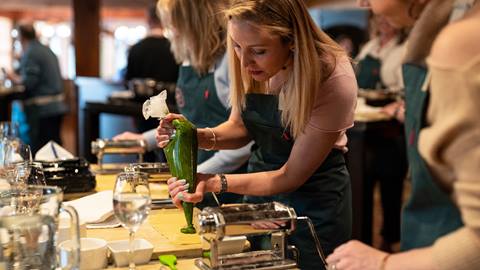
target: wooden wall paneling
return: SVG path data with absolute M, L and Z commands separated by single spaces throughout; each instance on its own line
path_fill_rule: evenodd
M 73 42 L 75 47 L 76 71 L 76 76 L 82 76 L 99 77 L 100 73 L 100 0 L 73 0 L 74 36 Z

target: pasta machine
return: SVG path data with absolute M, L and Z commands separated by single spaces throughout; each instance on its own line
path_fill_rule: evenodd
M 204 245 L 203 258 L 195 260 L 195 265 L 201 270 L 254 269 L 298 269 L 297 262 L 289 258 L 288 254 L 294 254 L 298 259 L 298 250 L 293 246 L 287 244 L 287 238 L 295 229 L 299 220 L 306 220 L 316 245 L 317 251 L 326 267 L 325 258 L 311 220 L 306 217 L 297 217 L 294 209 L 278 202 L 271 202 L 262 204 L 244 204 L 226 205 L 218 207 L 205 207 L 198 216 L 199 232 Z M 249 249 L 247 237 L 261 237 L 267 240 L 271 247 L 257 250 Z
M 107 139 L 98 139 L 95 141 L 91 142 L 91 150 L 93 155 L 94 153 L 97 157 L 97 163 L 101 171 L 102 169 L 103 161 L 103 157 L 107 154 L 133 154 L 138 155 L 138 161 L 143 163 L 143 156 L 146 151 L 146 143 L 142 140 L 125 140 L 115 141 Z

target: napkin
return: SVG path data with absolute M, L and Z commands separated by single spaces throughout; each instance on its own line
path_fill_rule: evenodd
M 145 101 L 142 107 L 142 112 L 145 119 L 152 117 L 160 119 L 165 117 L 169 112 L 168 107 L 166 102 L 167 96 L 167 90 L 163 90 L 160 94 L 157 95 L 152 97 Z
M 52 161 L 69 159 L 73 159 L 74 157 L 71 153 L 64 148 L 60 146 L 60 145 L 53 141 L 49 141 L 46 145 L 39 149 L 35 155 L 35 160 L 48 161 Z
M 67 205 L 74 207 L 78 214 L 80 222 L 88 223 L 98 223 L 103 222 L 110 218 L 113 214 L 113 191 L 107 190 L 90 195 L 74 200 L 64 203 Z

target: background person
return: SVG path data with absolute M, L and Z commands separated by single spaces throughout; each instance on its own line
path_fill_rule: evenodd
M 382 237 L 381 250 L 391 251 L 392 244 L 400 241 L 400 221 L 402 202 L 403 184 L 407 169 L 406 150 L 403 123 L 392 123 L 388 132 L 369 134 L 366 138 L 366 148 L 367 176 L 369 188 L 373 189 L 375 181 L 379 181 L 380 186 L 381 202 L 383 213 L 383 222 L 381 232 Z M 356 75 L 359 87 L 367 90 L 376 88 L 403 91 L 403 83 L 401 73 L 402 62 L 405 54 L 404 35 L 401 30 L 393 27 L 383 16 L 372 15 L 371 22 L 372 39 L 366 43 L 357 57 Z M 380 101 L 384 104 L 392 100 Z
M 156 82 L 169 83 L 175 84 L 178 77 L 179 67 L 170 48 L 170 42 L 164 35 L 164 29 L 160 19 L 157 15 L 156 6 L 154 5 L 147 9 L 147 21 L 149 29 L 148 35 L 130 48 L 128 53 L 125 80 L 127 86 L 129 81 L 143 79 L 151 79 Z M 138 132 L 145 132 L 156 127 L 159 122 L 155 119 L 150 119 L 146 120 L 141 117 L 135 119 L 135 124 Z M 144 138 L 138 133 L 128 131 L 115 136 L 113 140 L 140 140 Z M 170 109 L 176 110 L 174 96 L 170 94 L 167 99 Z M 151 145 L 148 148 L 149 151 L 154 151 L 157 147 Z M 149 160 L 156 159 L 148 154 L 145 159 Z M 157 159 L 164 160 L 163 153 Z
M 410 35 L 408 51 L 403 74 L 406 88 L 406 105 L 407 109 L 405 123 L 409 158 L 412 174 L 412 193 L 403 213 L 401 242 L 404 252 L 390 255 L 367 246 L 357 241 L 352 241 L 337 248 L 327 261 L 340 270 L 371 269 L 478 269 L 480 265 L 480 203 L 478 173 L 480 161 L 478 133 L 480 129 L 480 123 L 474 113 L 480 104 L 479 90 L 480 86 L 478 78 L 480 63 L 479 37 L 475 34 L 480 24 L 480 4 L 476 4 L 464 19 L 449 26 L 445 27 L 449 20 L 462 15 L 474 1 L 431 1 L 371 0 L 369 2 L 374 12 L 388 14 L 389 19 L 399 25 L 410 26 L 418 19 Z M 426 55 L 430 76 L 423 65 Z
M 51 139 L 61 145 L 60 130 L 63 116 L 68 109 L 64 101 L 65 97 L 63 91 L 63 83 L 57 58 L 50 48 L 40 43 L 37 38 L 35 30 L 32 24 L 20 24 L 18 28 L 19 39 L 22 46 L 22 52 L 19 69 L 19 74 L 11 73 L 8 74 L 9 78 L 25 87 L 25 91 L 22 98 L 24 110 L 29 128 L 28 133 L 32 153 L 35 153 Z

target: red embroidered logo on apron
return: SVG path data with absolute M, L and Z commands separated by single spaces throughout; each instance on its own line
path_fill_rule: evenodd
M 209 95 L 209 91 L 207 88 L 204 92 L 204 99 L 207 100 L 208 100 Z
M 284 131 L 282 134 L 282 138 L 287 141 L 290 141 L 291 139 L 291 137 L 288 131 Z
M 412 146 L 414 145 L 416 135 L 414 130 L 411 130 L 409 134 L 409 145 Z

